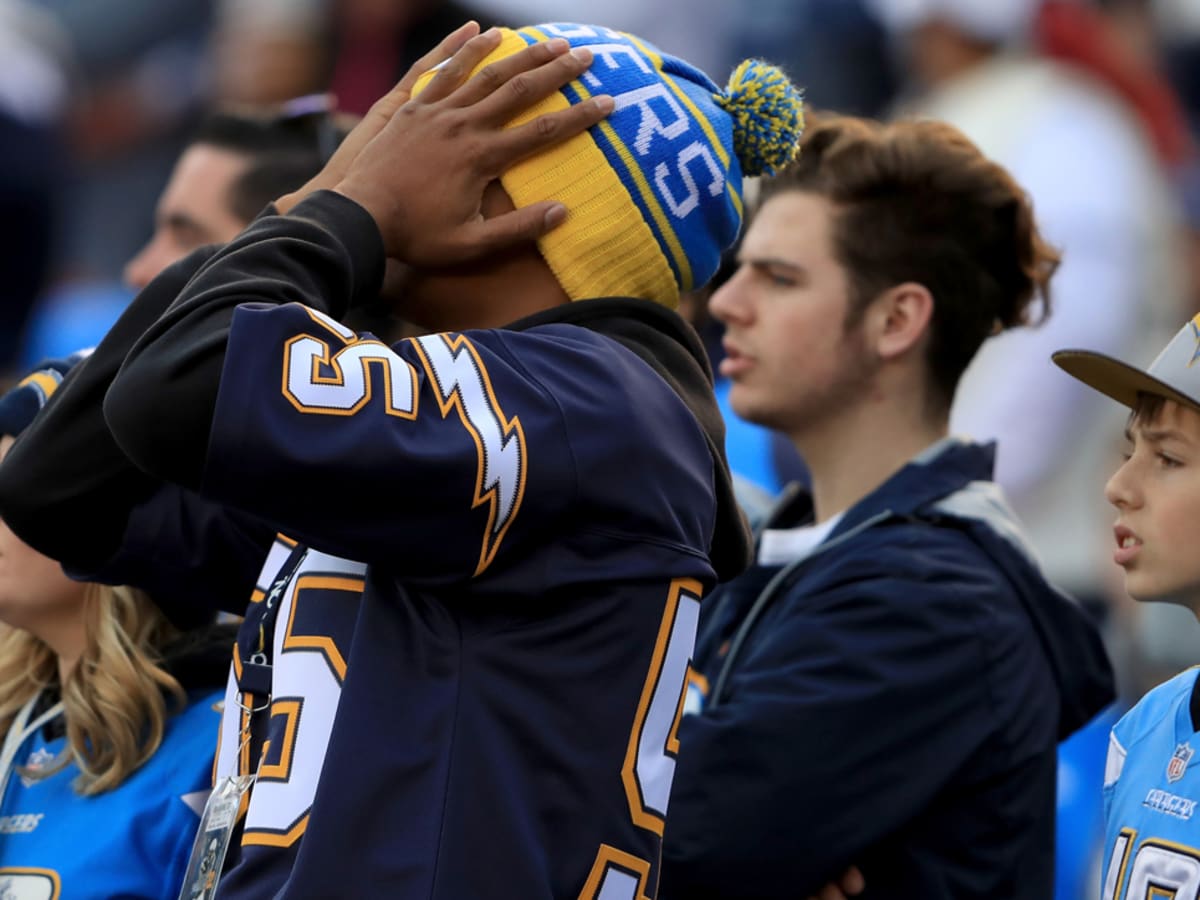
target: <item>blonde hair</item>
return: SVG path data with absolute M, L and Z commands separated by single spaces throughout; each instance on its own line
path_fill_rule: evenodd
M 51 767 L 21 773 L 31 778 L 48 777 L 74 761 L 81 771 L 73 787 L 82 795 L 96 795 L 117 787 L 156 752 L 162 740 L 168 715 L 185 705 L 186 695 L 180 683 L 162 667 L 161 647 L 179 633 L 144 592 L 133 588 L 88 584 L 84 602 L 86 645 L 83 653 L 60 687 L 66 725 L 66 749 Z M 0 625 L 0 734 L 7 733 L 22 706 L 59 680 L 57 654 L 37 637 L 20 629 Z M 168 699 L 175 700 L 177 709 L 168 710 Z

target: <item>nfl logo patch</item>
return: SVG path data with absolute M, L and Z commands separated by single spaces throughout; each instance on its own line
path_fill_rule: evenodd
M 1182 778 L 1194 752 L 1189 743 L 1182 743 L 1177 746 L 1167 766 L 1167 782 L 1175 782 Z

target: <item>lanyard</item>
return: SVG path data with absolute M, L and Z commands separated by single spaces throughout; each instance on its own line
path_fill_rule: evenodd
M 28 737 L 63 712 L 63 704 L 60 700 L 30 723 L 30 718 L 40 696 L 35 694 L 22 708 L 11 723 L 0 753 L 0 806 L 2 810 L 4 795 L 11 778 L 17 754 Z
M 237 679 L 242 698 L 242 709 L 251 714 L 267 708 L 272 692 L 272 656 L 274 648 L 274 636 L 284 591 L 308 552 L 306 547 L 297 544 L 285 561 L 263 601 L 251 607 L 238 634 L 237 650 L 241 671 Z M 258 705 L 244 705 L 247 693 L 260 700 Z M 249 731 L 250 723 L 247 715 L 244 731 Z

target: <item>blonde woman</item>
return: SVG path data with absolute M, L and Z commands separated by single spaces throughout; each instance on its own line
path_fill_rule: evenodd
M 69 580 L 58 563 L 29 548 L 0 521 L 0 734 L 5 735 L 0 755 L 0 896 L 51 898 L 175 898 L 210 782 L 221 700 L 232 636 L 216 629 L 182 632 L 139 590 Z M 0 399 L 0 461 L 55 387 L 68 365 L 55 363 L 29 376 Z

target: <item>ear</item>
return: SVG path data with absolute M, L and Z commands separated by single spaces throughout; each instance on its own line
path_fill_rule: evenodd
M 927 287 L 915 282 L 906 282 L 885 290 L 874 300 L 867 312 L 868 334 L 881 360 L 890 360 L 903 356 L 920 344 L 929 330 L 933 315 L 934 299 Z

